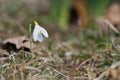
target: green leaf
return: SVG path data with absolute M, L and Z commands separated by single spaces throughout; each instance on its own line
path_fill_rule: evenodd
M 111 0 L 85 0 L 87 6 L 88 14 L 89 14 L 95 17 L 101 16 L 105 10 L 108 5 L 110 1 Z

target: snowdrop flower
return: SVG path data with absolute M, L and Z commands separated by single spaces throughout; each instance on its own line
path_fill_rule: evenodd
M 35 27 L 33 31 L 33 40 L 36 41 L 42 42 L 43 40 L 43 36 L 47 38 L 48 38 L 48 32 L 35 21 L 34 20 Z

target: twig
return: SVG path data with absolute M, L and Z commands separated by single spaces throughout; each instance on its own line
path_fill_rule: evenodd
M 109 74 L 109 70 L 114 69 L 119 66 L 120 66 L 120 61 L 118 62 L 117 62 L 111 65 L 111 67 L 100 75 L 98 78 L 92 79 L 95 80 L 103 80 L 103 78 L 107 78 Z
M 87 64 L 85 63 L 91 60 L 92 59 L 88 59 L 84 61 L 78 65 L 76 69 L 78 70 L 79 68 L 85 64 Z
M 70 77 L 67 76 L 55 69 L 50 66 L 49 65 L 50 68 L 59 74 L 63 76 L 68 79 Z
M 108 25 L 108 27 L 114 31 L 115 33 L 119 33 L 119 32 L 114 26 L 111 22 L 103 17 L 100 17 L 98 20 L 101 22 L 103 22 Z

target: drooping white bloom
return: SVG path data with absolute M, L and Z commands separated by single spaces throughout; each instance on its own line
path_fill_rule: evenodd
M 35 21 L 34 20 L 35 27 L 33 31 L 33 40 L 36 41 L 42 42 L 44 40 L 43 37 L 43 36 L 47 38 L 49 37 L 48 32 Z

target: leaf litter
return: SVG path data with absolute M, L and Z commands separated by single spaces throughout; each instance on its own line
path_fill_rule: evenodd
M 103 78 L 99 79 L 99 75 L 101 76 L 106 70 L 108 75 L 105 77 L 109 80 L 115 80 L 112 78 L 116 78 L 117 77 L 113 74 L 118 74 L 119 72 L 118 68 L 116 68 L 120 66 L 119 65 L 115 68 L 112 69 L 108 67 L 113 63 L 118 61 L 119 59 L 119 55 L 112 49 L 111 51 L 111 48 L 108 48 L 103 51 L 103 49 L 100 49 L 100 50 L 96 52 L 96 45 L 92 46 L 92 51 L 90 48 L 91 46 L 89 46 L 97 43 L 93 41 L 95 40 L 87 40 L 86 38 L 86 43 L 82 44 L 80 42 L 82 41 L 78 39 L 63 41 L 65 42 L 60 42 L 59 44 L 51 46 L 51 47 L 50 51 L 47 47 L 49 41 L 45 43 L 41 44 L 41 46 L 35 48 L 35 50 L 38 52 L 34 53 L 34 58 L 32 62 L 31 57 L 31 53 L 29 52 L 19 50 L 22 48 L 20 47 L 24 47 L 24 42 L 29 42 L 28 38 L 25 36 L 21 36 L 19 37 L 14 37 L 9 39 L 9 38 L 3 41 L 4 45 L 5 45 L 8 43 L 15 45 L 16 49 L 20 51 L 14 52 L 16 51 L 12 50 L 9 52 L 5 50 L 7 49 L 1 50 L 0 51 L 0 71 L 1 69 L 0 75 L 1 75 L 0 79 L 11 80 L 50 80 L 48 79 L 57 80 L 92 80 L 94 79 L 103 80 Z M 117 43 L 119 39 L 118 39 L 114 41 L 117 41 Z M 84 45 L 88 45 L 87 47 Z M 28 47 L 27 47 L 27 48 L 31 49 Z

